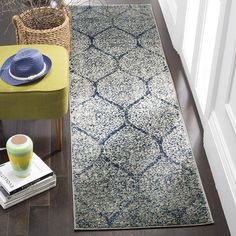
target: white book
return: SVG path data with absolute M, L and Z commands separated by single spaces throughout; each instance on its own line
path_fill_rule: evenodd
M 45 164 L 43 160 L 34 153 L 32 159 L 31 169 L 31 173 L 28 177 L 22 178 L 15 176 L 12 168 L 10 162 L 7 162 L 1 165 L 0 166 L 0 186 L 2 186 L 6 191 L 9 195 L 12 195 L 23 190 L 36 183 L 42 180 L 43 179 L 53 175 L 53 171 Z
M 9 195 L 1 185 L 0 188 L 0 195 L 2 196 L 3 202 L 8 202 L 21 199 L 30 194 L 33 192 L 37 191 L 39 188 L 43 188 L 47 185 L 53 182 L 56 182 L 56 176 L 54 173 L 53 176 L 50 176 L 24 189 L 19 192 L 16 193 L 12 195 Z
M 6 209 L 21 202 L 47 190 L 52 188 L 56 186 L 56 177 L 55 175 L 52 177 L 48 177 L 52 179 L 48 182 L 44 184 L 37 188 L 33 191 L 32 190 L 24 193 L 25 194 L 20 194 L 20 196 L 9 199 L 6 196 L 1 190 L 0 193 L 0 204 L 4 210 L 5 209 Z M 37 182 L 36 186 L 38 184 Z

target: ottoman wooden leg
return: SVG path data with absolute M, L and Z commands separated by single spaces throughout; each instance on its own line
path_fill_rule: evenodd
M 60 118 L 56 119 L 56 147 L 58 151 L 61 151 L 62 147 L 62 120 L 63 119 Z

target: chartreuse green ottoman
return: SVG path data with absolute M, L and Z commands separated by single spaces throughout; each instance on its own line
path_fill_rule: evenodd
M 6 59 L 15 54 L 22 48 L 34 48 L 50 58 L 52 62 L 52 67 L 48 74 L 40 81 L 18 86 L 12 86 L 0 79 L 0 119 L 21 120 L 46 119 L 56 119 L 57 147 L 61 151 L 61 140 L 62 136 L 61 129 L 61 117 L 67 113 L 68 109 L 69 74 L 69 56 L 67 51 L 64 47 L 53 45 L 33 44 L 31 45 L 22 45 L 0 46 L 0 68 Z

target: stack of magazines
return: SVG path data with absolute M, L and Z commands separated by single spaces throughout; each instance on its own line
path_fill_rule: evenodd
M 4 209 L 8 208 L 33 196 L 49 189 L 56 186 L 56 176 L 54 172 L 34 153 L 33 155 L 31 169 L 31 174 L 25 178 L 21 178 L 14 175 L 10 162 L 7 162 L 1 165 L 0 166 L 0 204 Z

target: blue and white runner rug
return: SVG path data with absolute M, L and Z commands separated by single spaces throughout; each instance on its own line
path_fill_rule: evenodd
M 73 47 L 71 61 L 71 116 L 72 154 L 74 215 L 75 229 L 87 230 L 96 229 L 166 227 L 209 224 L 213 222 L 184 125 L 171 76 L 164 54 L 159 34 L 155 22 L 150 5 L 123 5 L 117 6 L 72 7 Z

